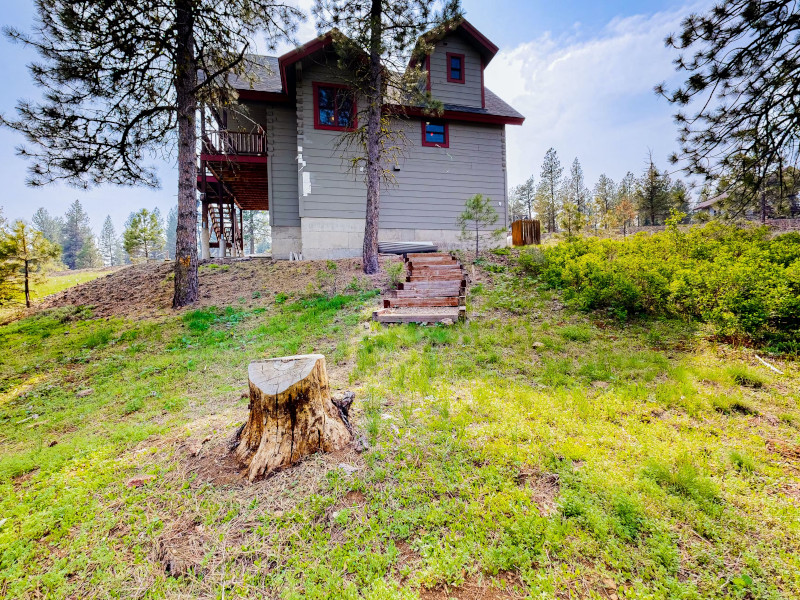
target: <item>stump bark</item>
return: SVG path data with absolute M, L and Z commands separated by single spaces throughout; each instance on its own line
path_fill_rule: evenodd
M 250 481 L 295 463 L 307 455 L 320 451 L 328 452 L 344 448 L 351 440 L 351 434 L 331 398 L 324 355 L 313 354 L 254 361 L 249 366 L 250 410 L 249 418 L 239 433 L 234 455 L 245 466 Z

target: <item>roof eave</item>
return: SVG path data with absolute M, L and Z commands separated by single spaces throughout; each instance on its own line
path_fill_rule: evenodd
M 444 119 L 454 121 L 474 122 L 488 124 L 517 125 L 522 125 L 526 118 L 522 116 L 511 116 L 481 113 L 453 110 L 445 110 L 439 114 L 432 114 L 424 109 L 419 107 L 410 107 L 393 104 L 386 107 L 391 112 L 396 111 L 399 113 L 417 117 L 434 118 Z

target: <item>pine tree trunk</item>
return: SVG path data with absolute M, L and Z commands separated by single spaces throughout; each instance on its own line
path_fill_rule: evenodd
M 24 291 L 26 306 L 29 309 L 31 305 L 29 287 L 29 261 L 26 259 L 24 262 Z
M 367 151 L 367 192 L 365 222 L 365 232 L 362 255 L 363 271 L 367 274 L 377 273 L 379 269 L 378 254 L 378 232 L 379 226 L 381 158 L 380 153 L 380 131 L 381 111 L 383 103 L 382 72 L 380 61 L 380 42 L 382 33 L 381 18 L 381 0 L 372 0 L 371 13 L 370 63 L 368 92 Z
M 308 455 L 319 451 L 328 452 L 344 448 L 353 438 L 343 419 L 343 413 L 332 402 L 323 355 L 313 354 L 255 361 L 249 365 L 250 407 L 249 419 L 238 434 L 235 456 L 247 469 L 247 474 L 250 481 L 291 465 Z
M 176 79 L 178 138 L 178 218 L 176 234 L 175 267 L 173 308 L 177 308 L 195 302 L 198 297 L 198 265 L 196 236 L 197 220 L 197 206 L 196 189 L 197 181 L 196 146 L 196 122 L 197 100 L 195 90 L 197 83 L 197 68 L 194 47 L 194 19 L 191 0 L 175 0 L 177 16 L 176 63 Z

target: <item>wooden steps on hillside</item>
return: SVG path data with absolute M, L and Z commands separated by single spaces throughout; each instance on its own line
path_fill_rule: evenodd
M 407 274 L 406 281 L 399 284 L 398 289 L 385 294 L 383 300 L 383 309 L 376 311 L 373 316 L 374 320 L 384 323 L 452 323 L 465 317 L 466 274 L 460 262 L 450 254 L 442 253 L 409 253 L 404 257 Z

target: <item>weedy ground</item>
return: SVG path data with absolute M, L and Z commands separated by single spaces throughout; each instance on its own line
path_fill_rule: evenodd
M 450 327 L 378 326 L 368 321 L 377 296 L 365 290 L 332 297 L 279 294 L 258 307 L 239 302 L 151 319 L 93 318 L 89 308 L 52 308 L 0 329 L 0 597 L 17 598 L 797 598 L 800 594 L 800 371 L 795 361 L 764 355 L 783 375 L 762 366 L 753 350 L 715 344 L 689 322 L 652 319 L 620 323 L 601 314 L 569 312 L 557 294 L 515 274 L 507 258 L 485 260 L 469 298 L 471 321 Z M 246 364 L 252 358 L 314 351 L 326 354 L 333 387 L 356 391 L 355 423 L 371 443 L 368 451 L 315 456 L 263 482 L 245 484 L 228 458 L 225 444 L 247 415 Z

